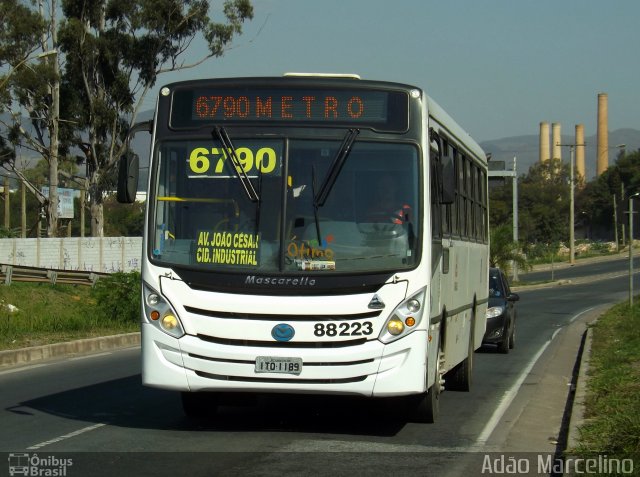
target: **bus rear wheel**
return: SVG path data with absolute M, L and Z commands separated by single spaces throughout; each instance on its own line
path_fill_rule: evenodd
M 464 391 L 468 392 L 471 388 L 474 351 L 475 353 L 474 344 L 474 320 L 472 319 L 471 324 L 468 348 L 468 353 L 466 358 L 452 369 L 449 373 L 447 382 L 449 383 L 448 389 L 459 391 Z
M 205 418 L 215 416 L 217 410 L 218 402 L 217 396 L 215 393 L 205 392 L 182 392 L 181 397 L 183 410 L 186 416 L 192 418 Z

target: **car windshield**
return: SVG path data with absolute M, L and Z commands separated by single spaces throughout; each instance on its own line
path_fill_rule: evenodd
M 408 269 L 414 266 L 417 260 L 420 229 L 419 171 L 418 150 L 414 144 L 355 141 L 335 180 L 325 181 L 343 140 L 325 140 L 232 138 L 237 159 L 247 175 L 240 180 L 227 150 L 213 137 L 206 140 L 167 141 L 156 147 L 157 187 L 150 192 L 153 203 L 151 240 L 153 260 L 168 266 L 181 265 L 210 270 L 275 273 L 315 272 L 334 273 Z M 318 200 L 318 191 L 324 184 L 324 200 Z M 256 190 L 257 198 L 247 192 L 247 186 Z
M 500 280 L 498 272 L 491 272 L 489 278 L 489 296 L 496 298 L 500 297 L 504 297 L 505 295 L 501 280 Z

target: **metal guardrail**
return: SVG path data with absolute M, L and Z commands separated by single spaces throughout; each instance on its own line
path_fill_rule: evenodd
M 10 265 L 2 264 L 0 268 L 0 279 L 6 285 L 10 285 L 12 281 L 23 282 L 48 282 L 55 285 L 56 283 L 85 285 L 94 286 L 100 277 L 105 277 L 110 275 L 107 273 L 99 273 L 87 271 L 82 271 L 64 270 Z

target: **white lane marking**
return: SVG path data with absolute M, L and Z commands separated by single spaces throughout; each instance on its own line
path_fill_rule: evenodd
M 539 349 L 519 376 L 517 380 L 505 393 L 502 397 L 498 406 L 480 434 L 474 445 L 482 447 L 487 441 L 499 423 L 504 414 L 515 398 L 522 384 L 529 374 L 531 370 L 535 365 L 540 357 L 558 334 L 562 328 L 558 328 L 553 334 L 551 338 Z M 568 323 L 572 323 L 578 318 L 584 314 L 594 309 L 596 307 L 591 307 L 573 316 Z
M 597 307 L 591 307 L 577 314 L 573 317 L 570 319 L 570 323 L 573 323 L 577 318 L 586 313 L 596 308 Z
M 92 431 L 106 425 L 105 423 L 99 423 L 94 425 L 86 427 L 64 435 L 34 445 L 27 448 L 27 450 L 37 450 L 48 445 L 66 440 L 75 437 L 84 433 Z
M 561 329 L 557 329 L 552 336 L 538 351 L 530 361 L 527 366 L 519 376 L 515 383 L 505 392 L 500 401 L 500 403 L 476 440 L 475 446 L 483 446 L 486 442 L 497 426 L 502 417 L 515 398 L 522 384 L 540 357 L 551 343 Z
M 106 352 L 98 353 L 80 356 L 75 357 L 71 358 L 68 358 L 67 361 L 73 361 L 84 360 L 93 358 L 98 357 L 105 356 L 113 354 L 110 350 Z
M 48 366 L 52 363 L 43 363 L 41 364 L 37 364 L 25 366 L 23 366 L 16 368 L 0 371 L 0 376 L 5 375 L 11 374 L 19 372 L 26 371 L 42 367 Z

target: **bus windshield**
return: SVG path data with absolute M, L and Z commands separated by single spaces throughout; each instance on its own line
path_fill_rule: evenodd
M 156 145 L 157 185 L 150 198 L 152 206 L 150 238 L 152 259 L 157 263 L 166 266 L 183 266 L 212 271 L 296 274 L 296 272 L 351 273 L 412 268 L 417 264 L 421 229 L 419 149 L 416 144 L 356 140 L 335 180 L 324 181 L 344 141 L 283 138 L 232 137 L 233 155 L 227 142 L 224 147 L 216 136 L 203 140 L 168 140 Z M 324 183 L 329 186 L 322 201 L 317 200 L 318 190 Z M 257 198 L 246 190 L 255 190 Z M 240 166 L 245 173 L 238 174 Z

